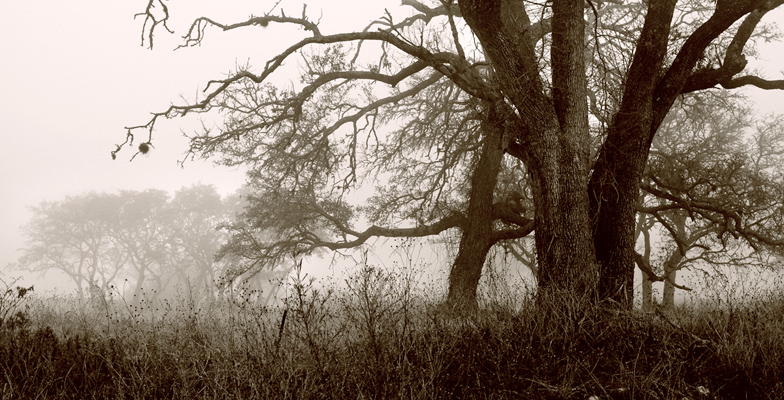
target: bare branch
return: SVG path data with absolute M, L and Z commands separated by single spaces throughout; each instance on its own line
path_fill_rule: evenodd
M 667 281 L 675 287 L 679 289 L 688 291 L 692 291 L 693 289 L 679 284 L 670 280 L 666 277 L 657 275 L 638 252 L 635 252 L 634 255 L 635 262 L 640 270 L 647 276 L 650 281 L 655 282 L 662 281 Z
M 492 237 L 492 242 L 497 243 L 501 241 L 508 240 L 519 239 L 527 236 L 534 231 L 534 221 L 530 219 L 529 223 L 522 227 L 516 229 L 500 230 L 493 232 Z
M 308 231 L 301 231 L 296 235 L 285 237 L 279 237 L 271 243 L 262 243 L 257 240 L 252 230 L 241 227 L 230 228 L 234 233 L 232 241 L 221 250 L 218 257 L 223 257 L 229 254 L 239 255 L 253 261 L 254 266 L 272 264 L 292 254 L 308 254 L 320 248 L 326 248 L 332 250 L 339 250 L 355 248 L 363 244 L 372 237 L 421 237 L 437 235 L 446 230 L 464 226 L 466 222 L 465 218 L 462 214 L 456 213 L 447 216 L 432 224 L 409 228 L 387 228 L 374 225 L 361 232 L 355 231 L 349 228 L 333 216 L 325 212 L 321 215 L 335 224 L 336 228 L 349 235 L 354 236 L 352 240 L 335 241 L 322 239 L 317 235 Z M 237 244 L 245 241 L 245 246 Z M 244 251 L 240 247 L 245 247 Z
M 279 23 L 288 23 L 300 25 L 307 31 L 311 31 L 315 37 L 321 37 L 322 35 L 316 23 L 311 22 L 304 17 L 304 9 L 303 12 L 303 17 L 299 18 L 269 15 L 261 16 L 252 16 L 247 20 L 242 22 L 231 24 L 223 24 L 215 21 L 207 17 L 201 17 L 195 20 L 191 25 L 187 34 L 183 36 L 184 43 L 176 48 L 191 47 L 201 44 L 204 38 L 204 32 L 207 26 L 214 26 L 226 31 L 247 27 L 257 26 L 265 28 L 272 22 Z
M 144 46 L 145 36 L 144 36 L 147 31 L 147 39 L 149 43 L 149 48 L 153 49 L 153 40 L 155 28 L 159 25 L 163 26 L 169 33 L 175 33 L 168 27 L 167 23 L 169 16 L 168 8 L 165 3 L 165 0 L 149 0 L 144 12 L 140 13 L 134 15 L 134 19 L 140 16 L 144 16 L 144 21 L 141 33 L 141 45 Z M 162 16 L 156 16 L 154 9 L 157 7 L 161 7 Z M 148 23 L 152 25 L 147 29 Z
M 733 79 L 735 75 L 741 72 L 747 66 L 747 61 L 743 53 L 744 48 L 763 16 L 772 9 L 784 3 L 782 0 L 769 0 L 748 14 L 741 24 L 726 50 L 724 60 L 721 66 L 717 68 L 711 68 L 697 71 L 688 78 L 680 93 L 687 93 L 713 87 L 720 84 L 725 88 L 730 89 L 748 85 L 753 85 L 765 89 L 784 89 L 784 81 L 767 81 L 757 77 L 749 76 Z
M 766 90 L 774 90 L 772 89 L 784 90 L 784 80 L 768 80 L 754 76 L 741 76 L 743 77 L 734 78 L 724 82 L 720 82 L 723 87 L 727 89 L 732 89 L 744 86 L 754 86 Z
M 688 249 L 686 245 L 676 230 L 671 223 L 662 217 L 659 213 L 652 214 L 656 220 L 668 231 L 678 247 L 678 251 L 681 256 L 685 256 Z
M 487 85 L 476 71 L 472 71 L 465 61 L 453 54 L 444 52 L 432 53 L 423 47 L 412 45 L 387 32 L 362 32 L 320 36 L 316 36 L 304 39 L 268 61 L 263 72 L 257 75 L 247 71 L 241 71 L 225 79 L 209 81 L 204 90 L 207 94 L 201 101 L 184 105 L 172 105 L 164 111 L 153 113 L 153 117 L 144 125 L 126 127 L 127 131 L 126 141 L 119 145 L 111 154 L 114 158 L 125 144 L 133 144 L 133 130 L 142 129 L 148 132 L 148 143 L 152 142 L 152 134 L 158 117 L 171 118 L 184 116 L 191 112 L 205 112 L 211 110 L 214 105 L 213 100 L 235 83 L 245 79 L 258 83 L 262 83 L 283 64 L 283 61 L 295 52 L 311 44 L 328 44 L 364 40 L 378 41 L 392 45 L 417 59 L 414 63 L 404 68 L 394 75 L 387 75 L 372 71 L 343 71 L 327 73 L 320 77 L 301 93 L 298 104 L 302 104 L 312 92 L 325 83 L 337 79 L 368 79 L 395 85 L 405 78 L 413 75 L 427 66 L 431 67 L 449 78 L 463 90 L 478 98 L 496 100 L 501 98 L 501 94 Z M 295 107 L 295 118 L 297 112 Z
M 464 226 L 466 222 L 465 217 L 461 214 L 455 213 L 444 218 L 433 224 L 420 226 L 411 228 L 385 228 L 374 225 L 362 232 L 357 232 L 356 239 L 352 241 L 342 242 L 315 242 L 313 247 L 326 247 L 332 250 L 346 249 L 359 246 L 372 237 L 421 237 L 437 235 L 446 230 Z
M 697 83 L 688 83 L 694 68 L 709 44 L 734 23 L 745 15 L 757 9 L 767 1 L 771 0 L 722 0 L 717 3 L 715 12 L 707 21 L 698 27 L 686 41 L 673 62 L 657 85 L 654 97 L 656 101 L 654 108 L 654 123 L 649 135 L 653 136 L 678 95 L 683 92 L 684 88 L 688 89 Z M 742 63 L 745 68 L 745 60 L 739 53 L 745 41 L 746 29 L 733 42 L 727 55 L 730 62 L 727 70 L 717 74 L 722 76 L 737 69 Z M 749 21 L 745 29 L 750 25 L 757 26 L 753 19 L 746 19 Z M 777 2 L 782 0 L 772 0 Z M 713 78 L 714 73 L 710 73 Z

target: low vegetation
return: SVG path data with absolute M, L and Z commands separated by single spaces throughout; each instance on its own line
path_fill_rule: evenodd
M 780 399 L 784 390 L 784 300 L 781 296 L 754 297 L 763 300 L 714 303 L 673 310 L 648 313 L 597 308 L 555 318 L 547 310 L 561 304 L 537 304 L 508 295 L 515 291 L 485 290 L 481 311 L 470 317 L 458 316 L 439 306 L 431 294 L 416 288 L 412 278 L 365 266 L 338 288 L 328 289 L 305 278 L 291 284 L 280 308 L 261 307 L 242 299 L 196 299 L 186 294 L 177 299 L 149 302 L 143 298 L 127 301 L 117 298 L 82 300 L 64 297 L 46 297 L 7 285 L 4 292 L 0 341 L 1 399 L 214 399 L 361 398 L 390 399 Z

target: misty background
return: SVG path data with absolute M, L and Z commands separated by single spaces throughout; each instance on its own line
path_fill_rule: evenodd
M 150 112 L 160 110 L 182 98 L 194 98 L 208 80 L 222 77 L 239 63 L 263 62 L 283 49 L 287 41 L 272 41 L 261 32 L 233 32 L 212 35 L 203 46 L 173 51 L 194 18 L 205 15 L 224 21 L 242 20 L 252 13 L 260 14 L 273 4 L 250 1 L 213 2 L 197 1 L 169 4 L 172 16 L 169 26 L 176 34 L 155 36 L 154 50 L 141 46 L 143 18 L 133 19 L 136 13 L 143 12 L 147 2 L 74 2 L 43 1 L 39 2 L 5 2 L 0 15 L 0 74 L 3 80 L 3 94 L 0 98 L 0 136 L 8 149 L 0 160 L 0 265 L 6 275 L 23 277 L 22 284 L 35 284 L 37 290 L 52 290 L 64 281 L 49 273 L 46 280 L 25 272 L 7 270 L 6 266 L 17 259 L 24 242 L 20 229 L 32 216 L 27 207 L 92 191 L 113 193 L 122 190 L 160 189 L 169 192 L 198 183 L 213 185 L 224 196 L 235 192 L 245 181 L 244 171 L 214 165 L 208 160 L 190 160 L 180 167 L 188 143 L 180 132 L 192 133 L 202 126 L 198 118 L 186 118 L 160 122 L 154 150 L 129 162 L 132 152 L 122 152 L 114 162 L 109 155 L 124 139 L 125 127 L 145 123 Z M 325 32 L 344 28 L 346 23 L 362 24 L 383 12 L 382 4 L 358 7 L 362 2 L 340 2 L 308 1 L 310 10 L 323 10 Z M 297 14 L 302 11 L 302 3 L 295 3 L 283 8 Z M 282 27 L 276 31 L 302 36 L 301 30 Z M 342 11 L 352 3 L 351 19 Z
M 122 190 L 160 189 L 169 192 L 198 183 L 213 185 L 224 196 L 234 193 L 245 181 L 244 170 L 214 166 L 210 160 L 189 160 L 180 166 L 188 142 L 180 132 L 191 133 L 212 122 L 191 117 L 159 121 L 154 150 L 129 162 L 131 152 L 124 150 L 114 162 L 109 153 L 124 140 L 125 127 L 145 123 L 150 111 L 159 111 L 183 98 L 193 99 L 209 80 L 222 77 L 238 64 L 262 64 L 294 40 L 273 40 L 278 35 L 303 36 L 301 29 L 277 26 L 273 36 L 261 29 L 210 34 L 202 46 L 174 51 L 193 19 L 203 15 L 224 22 L 240 21 L 252 14 L 263 14 L 272 4 L 249 1 L 214 2 L 202 1 L 170 4 L 172 35 L 155 35 L 154 50 L 141 46 L 143 18 L 134 19 L 134 14 L 144 11 L 145 2 L 74 2 L 42 1 L 38 2 L 5 2 L 0 17 L 0 74 L 3 80 L 3 94 L 0 98 L 0 133 L 6 148 L 0 162 L 0 263 L 6 276 L 23 276 L 22 284 L 36 285 L 36 290 L 73 290 L 54 273 L 47 274 L 45 279 L 28 272 L 10 271 L 4 268 L 19 257 L 24 240 L 19 228 L 31 218 L 27 207 L 92 191 L 113 193 Z M 383 15 L 384 7 L 395 7 L 400 2 L 308 1 L 308 13 L 322 16 L 320 26 L 325 33 L 361 29 L 371 20 Z M 766 78 L 781 79 L 769 73 L 784 70 L 784 46 L 779 42 L 760 46 L 760 59 L 751 59 L 750 67 L 768 71 Z M 781 110 L 781 92 L 746 88 L 742 91 L 756 102 L 759 115 Z M 287 13 L 298 14 L 302 9 L 301 1 L 282 4 Z M 764 18 L 769 21 L 784 21 L 784 10 L 777 10 Z

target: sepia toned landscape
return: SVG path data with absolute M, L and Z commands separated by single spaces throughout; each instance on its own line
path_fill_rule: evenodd
M 0 105 L 8 156 L 3 158 L 0 257 L 0 399 L 657 399 L 784 399 L 784 153 L 784 46 L 781 42 L 784 0 L 650 1 L 407 0 L 393 1 L 236 2 L 144 0 L 125 4 L 10 3 L 0 22 L 7 57 L 0 66 L 9 91 Z

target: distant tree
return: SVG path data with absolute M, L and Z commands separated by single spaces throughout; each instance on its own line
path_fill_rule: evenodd
M 138 301 L 141 297 L 144 288 L 152 289 L 146 294 L 148 299 L 154 300 L 167 285 L 176 273 L 166 268 L 166 259 L 165 210 L 169 196 L 164 190 L 149 189 L 141 192 L 131 191 L 121 191 L 115 197 L 117 213 L 108 231 L 108 235 L 115 244 L 124 251 L 127 257 L 125 273 L 132 277 L 134 284 L 132 293 Z
M 91 285 L 97 285 L 104 291 L 117 275 L 127 260 L 127 254 L 119 250 L 106 234 L 111 224 L 115 211 L 111 202 L 112 196 L 105 194 L 89 193 L 84 195 L 69 197 L 60 201 L 43 202 L 37 206 L 31 208 L 33 215 L 31 219 L 23 228 L 23 233 L 26 237 L 26 243 L 23 249 L 23 254 L 16 265 L 17 268 L 42 273 L 52 269 L 65 273 L 75 284 L 80 297 L 84 297 Z
M 106 294 L 119 277 L 128 277 L 133 284 L 130 294 L 140 297 L 144 288 L 149 289 L 148 298 L 155 299 L 178 278 L 191 280 L 194 288 L 206 289 L 214 294 L 216 274 L 222 267 L 215 262 L 215 252 L 225 243 L 226 234 L 217 228 L 230 220 L 230 212 L 213 186 L 196 185 L 178 190 L 172 198 L 162 190 L 122 191 L 116 194 L 90 193 L 32 207 L 34 217 L 22 230 L 27 239 L 22 255 L 14 267 L 18 269 L 40 272 L 56 269 L 68 275 L 77 287 L 80 296 Z
M 226 241 L 226 234 L 218 228 L 233 218 L 215 187 L 211 185 L 196 184 L 190 187 L 185 187 L 175 192 L 165 208 L 163 217 L 164 227 L 163 234 L 165 239 L 166 253 L 166 268 L 176 275 L 175 280 L 182 282 L 188 281 L 192 291 L 214 293 L 216 289 L 215 284 L 219 280 L 215 257 L 216 253 Z
M 664 280 L 663 306 L 673 307 L 675 288 L 684 288 L 676 283 L 677 271 L 692 264 L 745 266 L 759 264 L 771 254 L 780 254 L 784 246 L 784 143 L 784 116 L 769 116 L 760 120 L 753 117 L 749 108 L 729 96 L 704 96 L 685 103 L 673 110 L 664 123 L 652 146 L 650 159 L 641 185 L 645 196 L 638 217 L 638 229 L 643 237 L 643 253 L 637 256 L 638 265 L 643 271 L 643 303 L 646 308 L 650 306 L 650 283 Z M 650 231 L 655 227 L 662 237 L 661 268 L 653 267 Z
M 244 226 L 234 236 L 257 254 L 258 261 L 273 264 L 289 252 L 306 253 L 320 247 L 339 249 L 360 245 L 373 236 L 426 236 L 457 228 L 461 231 L 460 246 L 451 271 L 448 301 L 458 308 L 475 306 L 476 288 L 489 249 L 498 243 L 526 236 L 534 229 L 539 295 L 575 299 L 606 299 L 625 307 L 631 305 L 635 252 L 635 216 L 641 182 L 653 138 L 678 97 L 715 87 L 734 88 L 751 84 L 764 89 L 783 89 L 784 83 L 741 74 L 746 66 L 744 50 L 763 16 L 783 0 L 726 0 L 680 4 L 673 0 L 627 3 L 558 1 L 537 3 L 509 0 L 464 0 L 433 3 L 405 0 L 403 4 L 414 15 L 400 18 L 391 12 L 358 32 L 325 34 L 307 17 L 270 12 L 228 25 L 203 16 L 193 22 L 182 46 L 200 45 L 211 26 L 226 30 L 294 24 L 311 33 L 253 72 L 249 66 L 209 83 L 203 98 L 156 113 L 145 125 L 128 127 L 126 141 L 117 146 L 112 156 L 141 133 L 145 144 L 152 142 L 157 120 L 216 109 L 224 119 L 223 125 L 192 136 L 190 153 L 210 157 L 218 154 L 222 163 L 249 165 L 261 190 Z M 145 34 L 151 47 L 155 30 L 167 24 L 170 11 L 157 0 L 150 0 L 145 13 Z M 505 190 L 498 180 L 507 166 L 521 163 L 529 192 Z M 380 178 L 389 180 L 363 207 L 354 208 L 349 200 L 365 180 Z M 301 56 L 301 83 L 283 87 L 270 84 L 270 78 Z M 531 198 L 533 207 L 521 213 L 518 198 Z M 355 229 L 360 211 L 373 226 Z M 260 242 L 252 230 L 276 233 Z

